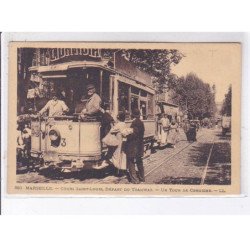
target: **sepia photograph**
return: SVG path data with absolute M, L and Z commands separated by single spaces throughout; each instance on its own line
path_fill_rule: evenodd
M 126 195 L 213 195 L 240 194 L 240 96 L 241 74 L 241 43 L 125 43 L 11 42 L 9 48 L 9 101 L 8 190 L 8 194 L 45 194 Z

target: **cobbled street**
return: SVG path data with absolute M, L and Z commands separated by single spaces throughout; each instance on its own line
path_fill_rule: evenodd
M 211 129 L 201 128 L 197 134 L 197 141 L 192 143 L 187 141 L 184 132 L 180 129 L 178 142 L 175 148 L 169 148 L 157 149 L 148 157 L 144 161 L 146 181 L 147 184 L 203 184 L 226 185 L 231 183 L 231 140 L 230 135 L 222 136 L 221 133 L 221 129 Z M 22 183 L 77 183 L 120 184 L 127 184 L 129 183 L 126 177 L 126 173 L 118 173 L 113 168 L 109 168 L 102 170 L 86 170 L 81 172 L 75 173 L 54 174 L 50 173 L 46 176 L 35 172 L 22 173 L 17 175 L 17 182 Z

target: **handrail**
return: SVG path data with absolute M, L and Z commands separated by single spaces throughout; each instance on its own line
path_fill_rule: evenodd
M 49 119 L 58 120 L 72 120 L 84 122 L 98 122 L 98 117 L 93 117 L 86 116 L 82 117 L 78 114 L 74 114 L 76 115 L 69 116 L 65 115 L 57 116 L 44 116 L 34 115 L 30 117 L 32 121 L 33 120 L 43 120 L 45 121 Z

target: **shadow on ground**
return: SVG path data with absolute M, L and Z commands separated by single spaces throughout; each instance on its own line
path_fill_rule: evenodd
M 231 147 L 229 142 L 231 135 L 229 134 L 225 136 L 218 134 L 219 140 L 215 142 L 210 159 L 209 158 L 208 166 L 205 179 L 204 184 L 211 185 L 231 185 Z M 208 160 L 209 152 L 212 146 L 212 143 L 198 143 L 190 149 L 188 160 L 189 164 L 195 168 L 201 168 L 202 172 L 206 165 Z M 161 180 L 158 184 L 171 184 L 200 185 L 202 176 L 198 177 L 190 177 L 188 172 L 186 177 L 179 177 L 175 178 L 171 177 L 167 177 Z

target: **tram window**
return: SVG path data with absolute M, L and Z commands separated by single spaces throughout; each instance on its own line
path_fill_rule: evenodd
M 141 90 L 141 96 L 143 97 L 147 97 L 147 92 L 143 90 Z
M 151 119 L 154 117 L 154 109 L 153 96 L 152 94 L 148 94 L 148 118 Z
M 143 120 L 146 120 L 147 118 L 147 106 L 146 101 L 140 101 L 140 112 Z
M 118 92 L 118 105 L 119 111 L 125 111 L 126 113 L 129 112 L 129 86 L 123 83 L 119 83 Z
M 137 88 L 132 86 L 131 89 L 131 93 L 134 94 L 139 95 L 140 91 L 141 90 Z
M 132 114 L 135 109 L 139 109 L 138 105 L 139 107 L 138 102 L 139 98 L 135 96 L 131 96 L 131 108 Z

